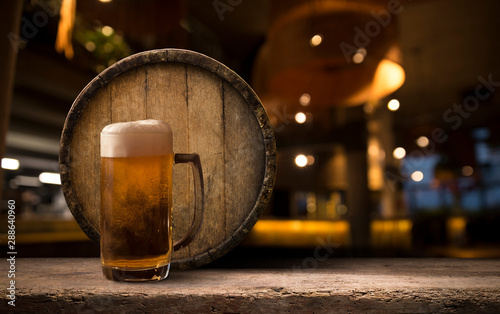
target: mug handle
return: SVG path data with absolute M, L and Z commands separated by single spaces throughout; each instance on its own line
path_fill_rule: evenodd
M 200 159 L 198 154 L 194 153 L 192 154 L 174 154 L 174 164 L 184 163 L 188 163 L 192 166 L 194 182 L 194 198 L 195 202 L 194 207 L 194 215 L 192 223 L 190 228 L 187 234 L 182 238 L 178 241 L 174 243 L 174 251 L 176 251 L 190 243 L 199 231 L 203 219 L 204 207 L 204 190 L 203 177 Z

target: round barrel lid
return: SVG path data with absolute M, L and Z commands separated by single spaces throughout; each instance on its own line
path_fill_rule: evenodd
M 198 234 L 191 244 L 173 253 L 172 264 L 178 268 L 189 268 L 201 266 L 220 257 L 237 245 L 255 224 L 270 199 L 276 173 L 276 145 L 273 131 L 265 111 L 258 97 L 246 82 L 226 66 L 207 56 L 191 51 L 175 49 L 162 49 L 139 53 L 121 60 L 99 74 L 84 88 L 74 102 L 67 116 L 61 138 L 60 163 L 62 187 L 68 206 L 79 225 L 92 241 L 99 244 L 100 172 L 99 134 L 104 126 L 117 122 L 151 119 L 163 120 L 170 124 L 174 136 L 173 147 L 175 153 L 198 153 L 202 164 L 205 188 L 205 205 L 204 220 Z M 173 176 L 173 236 L 175 241 L 183 236 L 189 228 L 193 215 L 192 175 L 189 165 L 174 165 Z

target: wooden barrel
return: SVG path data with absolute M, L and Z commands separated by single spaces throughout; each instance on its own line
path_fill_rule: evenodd
M 220 257 L 237 245 L 255 224 L 270 199 L 276 172 L 276 148 L 274 134 L 265 111 L 258 97 L 245 81 L 224 65 L 202 54 L 178 49 L 163 49 L 139 53 L 123 59 L 101 73 L 86 86 L 75 100 L 67 116 L 61 138 L 60 163 L 62 186 L 68 206 L 82 229 L 95 243 L 99 243 L 100 173 L 100 156 L 99 135 L 103 127 L 111 123 L 147 119 L 158 119 L 168 122 L 171 126 L 174 138 L 173 146 L 176 153 L 199 153 L 202 164 L 205 188 L 205 210 L 204 219 L 199 233 L 190 245 L 174 252 L 172 262 L 174 267 L 183 269 L 201 266 Z M 173 236 L 176 241 L 188 231 L 193 215 L 192 175 L 188 165 L 174 165 L 173 182 Z

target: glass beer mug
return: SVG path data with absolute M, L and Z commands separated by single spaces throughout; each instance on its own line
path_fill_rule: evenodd
M 157 120 L 140 120 L 140 121 L 116 123 L 106 126 L 101 133 L 101 198 L 100 221 L 100 245 L 103 274 L 108 279 L 120 281 L 144 281 L 165 279 L 169 273 L 172 252 L 188 244 L 197 233 L 201 224 L 203 212 L 203 181 L 200 160 L 198 154 L 173 154 L 172 131 L 167 123 Z M 192 165 L 194 180 L 194 216 L 190 229 L 186 235 L 174 244 L 172 238 L 172 167 L 178 163 L 188 163 Z

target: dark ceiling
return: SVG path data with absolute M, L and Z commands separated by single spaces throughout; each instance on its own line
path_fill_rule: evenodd
M 489 125 L 497 125 L 500 118 L 499 102 L 500 62 L 497 55 L 500 48 L 497 32 L 500 15 L 500 2 L 493 0 L 437 0 L 433 1 L 402 1 L 403 10 L 397 17 L 406 83 L 393 95 L 401 101 L 401 107 L 392 118 L 397 135 L 396 141 L 401 142 L 441 127 L 452 131 L 458 120 L 468 128 Z M 252 85 L 252 69 L 257 52 L 263 43 L 274 13 L 273 7 L 281 1 L 251 0 L 203 1 L 199 0 L 164 2 L 156 7 L 157 0 L 135 1 L 114 1 L 110 3 L 101 3 L 96 0 L 78 0 L 77 10 L 81 22 L 88 26 L 111 25 L 129 41 L 133 52 L 157 48 L 176 47 L 192 49 L 216 58 L 234 70 Z M 34 156 L 52 160 L 57 159 L 60 134 L 66 114 L 78 93 L 97 73 L 85 67 L 86 57 L 77 56 L 70 62 L 53 50 L 59 16 L 54 16 L 18 54 L 11 119 L 7 143 L 6 156 Z M 460 105 L 466 97 L 477 94 L 477 86 L 488 80 L 494 82 L 479 89 L 483 93 L 490 92 L 472 112 L 460 113 L 455 104 Z M 23 14 L 28 19 L 42 9 L 35 1 L 28 1 Z M 221 2 L 227 6 L 218 7 Z

